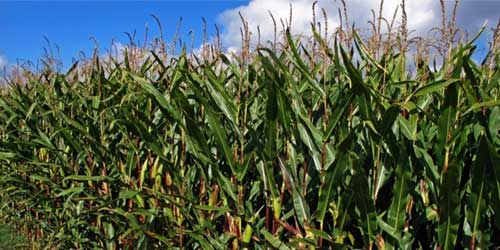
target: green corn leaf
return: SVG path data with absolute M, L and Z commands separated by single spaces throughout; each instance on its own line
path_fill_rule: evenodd
M 141 77 L 135 75 L 131 73 L 128 74 L 141 86 L 141 88 L 149 94 L 153 96 L 160 106 L 165 109 L 169 109 L 169 103 L 165 96 L 147 80 Z
M 238 202 L 238 200 L 235 192 L 233 192 L 237 189 L 234 186 L 227 177 L 226 177 L 219 171 L 217 171 L 218 179 L 219 183 L 222 188 L 222 189 L 234 202 Z
M 500 212 L 498 212 L 500 208 L 500 157 L 497 152 L 497 151 L 490 141 L 487 136 L 484 140 L 488 147 L 488 154 L 489 164 L 486 164 L 486 172 L 489 178 L 486 178 L 487 188 L 487 192 L 491 194 L 492 207 L 494 212 L 494 219 L 495 225 L 500 226 Z M 478 152 L 483 156 L 486 154 L 482 151 Z M 483 161 L 484 159 L 479 160 Z M 481 147 L 485 147 L 484 145 Z
M 228 164 L 232 171 L 232 173 L 236 174 L 237 172 L 232 157 L 231 149 L 228 143 L 227 137 L 226 135 L 226 131 L 221 123 L 221 122 L 216 116 L 210 109 L 206 109 L 207 118 L 208 122 L 217 142 L 218 142 L 219 146 L 221 149 L 226 161 L 226 164 Z
M 446 157 L 448 157 L 449 153 L 448 151 L 450 147 L 453 136 L 454 125 L 456 118 L 456 109 L 458 94 L 456 87 L 452 86 L 447 89 L 446 94 L 446 98 L 442 113 L 440 114 L 438 122 L 437 144 L 435 147 L 435 152 L 438 157 L 436 158 L 438 159 L 441 172 L 445 171 L 447 167 Z
M 344 175 L 347 169 L 349 169 L 349 159 L 347 154 L 343 153 L 338 157 L 333 166 L 328 167 L 325 176 L 325 183 L 320 187 L 319 192 L 319 197 L 317 209 L 317 213 L 316 220 L 321 223 L 323 222 L 326 213 L 330 203 L 336 186 L 340 186 L 341 182 L 340 178 Z
M 16 157 L 16 154 L 15 153 L 7 152 L 0 152 L 0 160 L 7 160 L 12 159 Z
M 370 193 L 368 189 L 368 182 L 366 176 L 361 173 L 356 173 L 352 178 L 352 183 L 351 183 L 354 194 L 354 200 L 355 206 L 359 209 L 360 215 L 359 221 L 361 226 L 364 242 L 365 240 L 365 245 L 369 245 L 375 237 L 377 232 L 377 221 L 376 212 L 373 199 L 370 197 Z
M 415 142 L 417 135 L 418 119 L 417 115 L 410 114 L 408 119 L 405 118 L 401 115 L 398 116 L 399 125 L 401 133 L 408 139 Z
M 386 137 L 389 132 L 390 131 L 391 131 L 394 124 L 401 110 L 402 109 L 398 106 L 396 105 L 392 105 L 389 107 L 384 111 L 382 119 L 380 125 L 377 126 L 377 131 L 380 131 L 381 136 Z
M 491 165 L 489 154 L 489 150 L 486 137 L 483 135 L 480 140 L 475 163 L 472 170 L 471 186 L 471 190 L 467 206 L 467 219 L 472 228 L 472 237 L 472 241 L 476 243 L 478 235 L 480 231 L 479 226 L 483 223 L 484 219 L 484 215 L 486 211 L 487 196 L 486 185 L 486 180 L 488 177 L 488 165 L 492 166 Z
M 291 36 L 291 34 L 289 30 L 287 30 L 286 34 L 287 40 L 290 45 L 290 50 L 291 48 L 292 55 L 289 55 L 290 60 L 292 61 L 303 74 L 310 86 L 315 90 L 322 96 L 326 95 L 320 86 L 320 84 L 309 74 L 309 70 L 308 68 L 303 61 Z M 288 54 L 287 50 L 284 52 Z
M 239 131 L 237 129 L 236 112 L 236 108 L 234 104 L 229 96 L 224 89 L 224 87 L 218 81 L 213 73 L 209 72 L 208 76 L 209 80 L 205 82 L 205 86 L 207 86 L 209 93 L 217 105 L 222 111 L 224 115 L 228 118 L 228 120 L 232 122 L 232 125 L 235 129 L 235 131 Z M 192 75 L 193 79 L 201 85 L 203 81 L 196 76 L 197 75 Z
M 91 176 L 75 175 L 71 175 L 64 178 L 63 181 L 67 181 L 71 180 L 76 181 L 89 181 L 93 182 L 106 181 L 112 181 L 112 178 L 111 178 L 107 176 Z
M 290 248 L 288 247 L 281 241 L 266 230 L 264 229 L 263 228 L 260 232 L 264 237 L 266 241 L 270 243 L 272 247 L 276 248 L 274 249 L 285 250 L 289 250 Z
M 298 127 L 299 134 L 302 141 L 310 151 L 313 161 L 314 165 L 318 171 L 322 169 L 321 154 L 318 147 L 313 138 L 314 137 L 310 135 L 308 130 L 301 124 L 299 124 Z
M 332 134 L 334 130 L 347 110 L 347 109 L 352 103 L 353 97 L 354 99 L 354 93 L 350 93 L 347 97 L 344 103 L 337 109 L 335 111 L 333 118 L 329 123 L 325 133 L 324 134 L 323 140 L 327 140 Z
M 500 106 L 500 100 L 490 100 L 492 101 L 480 102 L 475 103 L 468 108 L 464 113 L 463 115 L 465 115 L 473 111 L 477 111 L 483 108 L 489 108 L 493 107 Z
M 388 213 L 387 222 L 393 230 L 390 235 L 395 239 L 399 239 L 402 238 L 401 232 L 403 232 L 403 226 L 406 220 L 406 213 L 405 209 L 409 199 L 410 190 L 411 186 L 411 177 L 410 158 L 405 155 L 407 154 L 402 153 L 395 172 L 396 176 L 396 179 L 393 190 L 393 198 Z
M 458 82 L 460 80 L 456 79 L 450 79 L 448 80 L 443 80 L 437 81 L 435 82 L 419 88 L 414 92 L 409 95 L 406 100 L 407 103 L 413 96 L 417 96 L 426 95 L 442 90 L 443 90 L 448 86 Z
M 82 186 L 78 187 L 70 188 L 68 189 L 63 191 L 56 195 L 56 197 L 61 197 L 66 196 L 71 194 L 71 195 L 80 193 L 84 190 Z
M 300 192 L 300 191 L 295 188 L 294 189 L 292 195 L 293 196 L 293 200 L 294 210 L 298 220 L 301 225 L 303 226 L 307 224 L 309 220 L 309 214 L 310 214 L 308 205 L 304 198 Z
M 351 82 L 354 93 L 355 93 L 359 96 L 365 96 L 363 97 L 369 96 L 370 93 L 367 87 L 364 82 L 361 74 L 358 69 L 356 69 L 352 62 L 350 58 L 342 47 L 339 47 L 342 56 L 343 62 L 344 63 L 348 73 L 349 78 Z
M 439 221 L 437 230 L 438 242 L 442 250 L 450 250 L 455 248 L 460 221 L 460 210 L 461 204 L 459 194 L 459 184 L 461 172 L 459 166 L 453 165 L 448 167 L 448 170 L 443 174 L 442 183 L 440 187 L 439 210 Z

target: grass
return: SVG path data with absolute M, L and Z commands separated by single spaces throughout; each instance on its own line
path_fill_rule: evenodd
M 295 38 L 285 29 L 271 45 L 251 49 L 248 27 L 244 26 L 241 56 L 226 55 L 218 46 L 207 45 L 200 55 L 186 53 L 185 48 L 174 57 L 168 55 L 162 40 L 156 40 L 146 48 L 130 46 L 118 56 L 100 58 L 96 52 L 90 60 L 80 62 L 63 74 L 53 70 L 49 59 L 43 71 L 19 70 L 9 81 L 9 87 L 2 90 L 0 101 L 0 164 L 3 175 L 0 179 L 1 216 L 29 241 L 29 248 L 185 249 L 356 249 L 426 249 L 485 248 L 498 246 L 500 199 L 499 131 L 500 127 L 498 51 L 493 45 L 486 61 L 478 63 L 471 59 L 476 47 L 472 41 L 446 40 L 445 53 L 436 50 L 436 56 L 419 56 L 414 62 L 408 51 L 418 40 L 408 38 L 406 28 L 402 26 L 389 36 L 375 27 L 373 37 L 361 38 L 355 29 L 339 30 L 326 38 L 316 25 L 309 40 Z M 444 56 L 442 68 L 432 67 Z

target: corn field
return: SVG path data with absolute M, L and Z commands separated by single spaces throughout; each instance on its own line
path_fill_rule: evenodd
M 350 40 L 338 35 L 327 38 L 313 26 L 313 37 L 307 42 L 284 31 L 282 41 L 250 50 L 245 38 L 242 55 L 237 57 L 222 53 L 188 54 L 185 49 L 175 57 L 156 50 L 145 51 L 141 60 L 133 59 L 133 46 L 122 52 L 123 60 L 108 60 L 95 56 L 84 65 L 77 63 L 66 73 L 48 70 L 38 73 L 26 72 L 23 83 L 15 78 L 1 91 L 0 106 L 0 218 L 29 240 L 30 249 L 363 249 L 487 249 L 500 246 L 500 103 L 498 99 L 500 87 L 500 54 L 493 48 L 484 62 L 473 61 L 474 40 L 450 44 L 441 67 L 434 66 L 435 61 L 424 57 L 414 60 L 404 51 L 404 37 L 393 38 L 402 46 L 377 50 L 352 29 Z

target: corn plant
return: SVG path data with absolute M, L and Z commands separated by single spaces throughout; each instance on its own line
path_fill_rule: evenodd
M 474 40 L 452 46 L 441 68 L 432 67 L 433 60 L 420 59 L 413 64 L 414 72 L 408 70 L 410 55 L 392 47 L 379 56 L 368 48 L 365 41 L 353 29 L 351 41 L 347 42 L 334 35 L 329 41 L 313 27 L 314 51 L 286 31 L 281 46 L 259 47 L 240 58 L 218 52 L 211 57 L 186 54 L 185 48 L 177 57 L 168 57 L 154 50 L 147 52 L 140 64 L 130 59 L 130 49 L 123 51 L 123 61 L 106 61 L 96 56 L 85 68 L 76 63 L 66 74 L 48 70 L 28 76 L 26 85 L 12 80 L 0 99 L 0 181 L 1 217 L 29 239 L 31 248 L 91 249 L 317 249 L 483 249 L 499 245 L 500 223 L 500 117 L 498 52 L 492 51 L 490 63 L 477 63 L 472 58 L 475 49 Z

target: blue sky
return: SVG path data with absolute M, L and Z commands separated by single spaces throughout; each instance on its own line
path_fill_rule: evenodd
M 208 21 L 209 33 L 213 35 L 213 25 L 218 23 L 222 32 L 221 37 L 224 48 L 238 47 L 240 43 L 240 33 L 241 21 L 238 13 L 241 12 L 248 22 L 255 41 L 259 24 L 263 41 L 271 40 L 273 35 L 273 26 L 267 10 L 272 12 L 277 20 L 288 19 L 290 2 L 293 4 L 292 32 L 307 33 L 310 29 L 312 0 L 192 0 L 118 1 L 85 1 L 81 0 L 69 1 L 0 1 L 0 65 L 15 64 L 18 59 L 37 61 L 44 53 L 43 47 L 47 47 L 46 37 L 51 42 L 53 49 L 57 44 L 65 67 L 70 67 L 73 58 L 78 58 L 80 50 L 91 55 L 94 44 L 89 38 L 94 36 L 100 44 L 100 53 L 106 53 L 112 40 L 124 44 L 128 44 L 128 39 L 124 32 L 137 32 L 136 40 L 143 40 L 146 24 L 149 28 L 149 38 L 159 35 L 156 23 L 150 15 L 154 14 L 161 20 L 166 40 L 170 41 L 174 33 L 179 17 L 183 17 L 180 37 L 189 44 L 188 31 L 193 30 L 197 39 L 195 46 L 199 46 L 202 38 L 202 16 Z M 485 20 L 489 21 L 490 26 L 496 25 L 500 16 L 500 0 L 460 0 L 457 24 L 471 34 L 475 34 Z M 440 17 L 439 0 L 406 0 L 409 30 L 416 30 L 415 35 L 426 35 L 428 30 L 441 24 Z M 347 5 L 350 21 L 356 23 L 359 28 L 367 27 L 367 19 L 371 17 L 370 9 L 379 10 L 378 0 L 348 0 Z M 327 13 L 330 30 L 339 25 L 338 10 L 341 1 L 327 0 L 319 0 L 316 13 L 321 13 L 319 8 L 324 8 Z M 402 0 L 385 0 L 383 16 L 390 17 Z M 483 38 L 479 43 L 484 55 L 487 40 Z M 449 16 L 454 1 L 447 0 Z M 488 28 L 484 37 L 492 36 Z M 322 15 L 318 14 L 318 19 L 322 19 Z
M 212 31 L 219 14 L 225 10 L 246 4 L 245 0 L 227 1 L 167 1 L 133 2 L 114 1 L 100 2 L 95 1 L 39 2 L 6 2 L 0 1 L 0 55 L 4 55 L 10 63 L 15 63 L 16 59 L 25 59 L 35 61 L 44 54 L 43 46 L 48 47 L 44 35 L 52 43 L 59 46 L 64 65 L 71 64 L 72 57 L 77 57 L 80 51 L 90 54 L 95 44 L 89 39 L 92 35 L 100 43 L 100 47 L 109 48 L 112 39 L 123 44 L 128 43 L 128 38 L 124 32 L 132 33 L 137 30 L 137 39 L 143 40 L 146 25 L 149 26 L 149 37 L 159 36 L 155 20 L 149 15 L 154 14 L 161 20 L 166 39 L 170 40 L 173 36 L 180 16 L 183 20 L 181 28 L 182 35 L 186 40 L 189 30 L 193 29 L 197 38 L 202 40 L 202 16 L 209 22 L 209 27 Z

